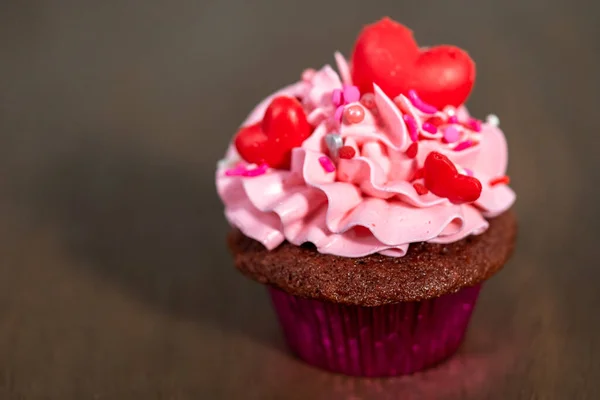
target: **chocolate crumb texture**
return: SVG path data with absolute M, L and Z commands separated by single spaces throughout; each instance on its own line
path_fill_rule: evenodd
M 390 257 L 377 254 L 358 258 L 351 258 L 319 253 L 312 244 L 298 246 L 285 242 L 270 252 L 260 243 L 243 235 L 239 230 L 233 230 L 228 237 L 229 246 L 234 256 L 235 266 L 247 276 L 261 283 L 271 285 L 294 295 L 342 304 L 374 306 L 405 301 L 418 301 L 455 292 L 464 287 L 472 286 L 489 278 L 503 266 L 513 252 L 517 231 L 517 223 L 514 213 L 510 210 L 497 217 L 489 220 L 490 225 L 487 231 L 480 235 L 468 237 L 460 241 L 448 244 L 419 243 L 411 244 L 405 257 Z

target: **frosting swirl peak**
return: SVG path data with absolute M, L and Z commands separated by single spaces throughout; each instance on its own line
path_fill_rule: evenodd
M 225 159 L 220 162 L 216 175 L 218 192 L 225 205 L 225 213 L 229 222 L 250 237 L 273 249 L 286 240 L 296 245 L 311 241 L 319 252 L 348 257 L 357 257 L 376 253 L 400 257 L 405 255 L 410 243 L 421 242 L 449 243 L 484 232 L 489 225 L 485 218 L 501 214 L 513 204 L 516 194 L 499 178 L 505 175 L 508 157 L 506 141 L 502 132 L 495 124 L 483 123 L 470 117 L 464 106 L 438 110 L 421 101 L 414 92 L 391 99 L 376 84 L 372 93 L 360 94 L 352 84 L 348 66 L 341 55 L 335 54 L 341 77 L 328 65 L 318 71 L 306 70 L 300 81 L 278 91 L 261 102 L 249 115 L 241 126 L 249 126 L 260 122 L 273 99 L 283 95 L 300 99 L 308 121 L 314 129 L 309 137 L 292 150 L 290 169 L 274 169 L 264 165 L 254 166 L 242 160 L 234 145 L 230 145 Z M 460 175 L 471 176 L 481 183 L 480 194 L 474 202 L 462 203 L 434 194 L 435 190 L 422 176 L 426 158 L 434 152 L 443 155 L 453 164 Z M 341 146 L 355 150 L 340 152 Z

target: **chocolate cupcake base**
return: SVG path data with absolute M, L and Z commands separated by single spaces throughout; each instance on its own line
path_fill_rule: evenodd
M 270 251 L 260 243 L 247 237 L 237 230 L 232 231 L 229 237 L 229 245 L 233 253 L 236 267 L 247 276 L 257 281 L 280 289 L 293 295 L 341 304 L 365 306 L 376 306 L 400 302 L 424 300 L 456 292 L 462 288 L 474 286 L 489 278 L 503 266 L 513 252 L 517 231 L 515 214 L 510 210 L 497 217 L 489 220 L 489 229 L 481 235 L 471 236 L 457 242 L 447 244 L 415 243 L 410 245 L 405 257 L 389 257 L 377 254 L 356 258 L 343 257 L 319 253 L 312 245 L 296 246 L 287 242 Z
M 358 258 L 348 258 L 318 253 L 314 248 L 286 243 L 269 252 L 261 244 L 234 230 L 228 239 L 235 258 L 235 264 L 244 274 L 268 286 L 271 298 L 290 349 L 299 357 L 310 364 L 327 370 L 349 375 L 374 377 L 410 374 L 441 362 L 456 351 L 463 339 L 483 281 L 487 279 L 501 268 L 512 253 L 517 231 L 515 215 L 509 211 L 490 221 L 489 229 L 485 233 L 448 244 L 417 243 L 411 245 L 406 256 L 397 258 L 375 255 Z

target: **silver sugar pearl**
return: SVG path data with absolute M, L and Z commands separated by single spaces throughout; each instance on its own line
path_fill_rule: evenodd
M 342 138 L 339 134 L 335 133 L 330 133 L 326 135 L 325 136 L 325 142 L 328 149 L 331 157 L 333 158 L 337 158 L 338 156 L 339 149 L 343 146 L 343 140 Z

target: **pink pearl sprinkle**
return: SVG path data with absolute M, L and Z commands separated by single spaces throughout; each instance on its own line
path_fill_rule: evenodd
M 360 100 L 361 104 L 363 104 L 366 108 L 371 109 L 375 107 L 375 103 L 374 96 L 372 93 L 365 93 Z
M 326 172 L 329 173 L 335 171 L 335 166 L 331 160 L 331 159 L 326 156 L 321 156 L 318 160 L 321 165 Z
M 340 106 L 342 103 L 342 91 L 339 89 L 334 89 L 332 93 L 332 103 L 336 106 Z
M 253 169 L 248 170 L 244 171 L 242 175 L 246 177 L 254 177 L 262 175 L 266 172 L 268 168 L 268 164 L 261 164 L 261 165 Z
M 229 169 L 225 171 L 225 175 L 228 176 L 241 176 L 246 170 L 246 169 L 243 165 L 239 165 L 234 168 Z
M 436 126 L 429 122 L 426 122 L 422 124 L 422 129 L 426 131 L 427 132 L 434 134 L 438 131 Z
M 443 129 L 443 133 L 444 141 L 447 143 L 453 143 L 459 140 L 460 133 L 456 127 L 452 126 L 447 126 L 447 127 Z
M 468 176 L 472 176 L 474 175 L 473 171 L 467 168 L 464 168 L 464 170 L 467 175 Z
M 412 116 L 408 114 L 404 114 L 403 116 L 403 120 L 404 120 L 408 128 L 409 134 L 412 140 L 415 142 L 418 140 L 418 134 L 417 125 L 415 120 Z
M 473 143 L 471 140 L 467 140 L 458 144 L 454 149 L 454 151 L 461 151 L 471 147 L 472 145 L 473 147 Z
M 364 111 L 362 107 L 358 105 L 354 105 L 347 107 L 344 112 L 344 118 L 346 122 L 350 124 L 354 124 L 359 123 L 363 121 L 365 117 L 365 115 Z
M 421 111 L 428 114 L 433 114 L 437 112 L 437 108 L 433 106 L 422 101 L 417 94 L 415 90 L 409 90 L 408 95 L 410 100 L 415 107 Z
M 343 92 L 343 99 L 346 104 L 356 102 L 358 102 L 360 98 L 360 91 L 358 87 L 356 86 L 348 85 L 350 86 L 345 86 Z
M 449 117 L 448 122 L 451 124 L 458 124 L 459 122 L 458 118 L 455 114 L 454 116 Z
M 342 120 L 343 115 L 344 111 L 344 106 L 338 106 L 336 110 L 334 115 L 334 119 L 339 122 L 343 121 Z
M 480 132 L 481 130 L 482 125 L 481 121 L 473 118 L 471 118 L 470 120 L 469 118 L 468 124 L 469 128 L 470 128 L 476 132 Z

